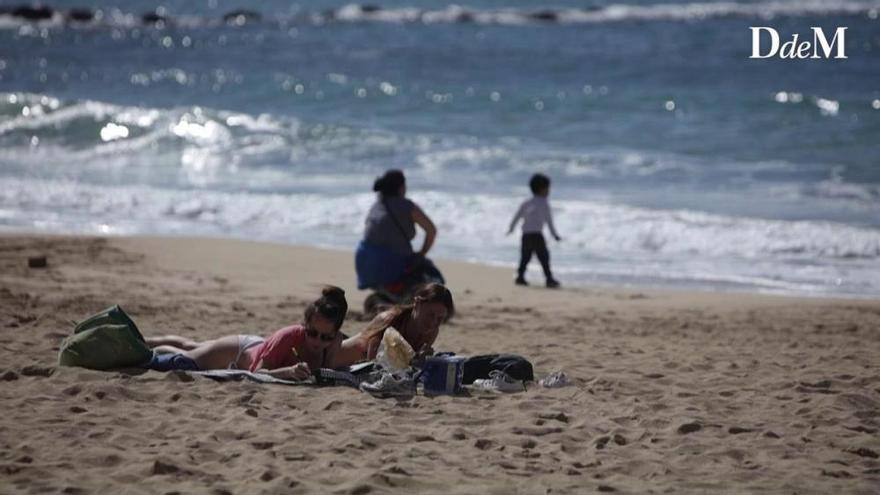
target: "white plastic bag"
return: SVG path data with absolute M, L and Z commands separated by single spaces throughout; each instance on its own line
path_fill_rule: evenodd
M 376 356 L 376 362 L 383 368 L 394 371 L 408 368 L 416 353 L 409 344 L 395 328 L 389 327 L 385 331 Z

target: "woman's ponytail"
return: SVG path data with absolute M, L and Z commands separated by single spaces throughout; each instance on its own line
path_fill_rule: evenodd
M 399 196 L 401 187 L 405 185 L 405 177 L 402 171 L 396 169 L 392 169 L 385 172 L 385 174 L 377 178 L 374 182 L 373 191 L 379 193 L 384 197 L 392 197 Z

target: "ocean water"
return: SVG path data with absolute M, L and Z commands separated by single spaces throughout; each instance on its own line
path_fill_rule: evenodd
M 440 231 L 433 255 L 513 267 L 518 258 L 518 236 L 505 236 L 511 215 L 528 195 L 527 178 L 539 170 L 553 178 L 551 201 L 563 243 L 550 243 L 553 265 L 563 283 L 738 290 L 804 295 L 880 297 L 880 0 L 672 1 L 599 0 L 558 2 L 479 0 L 458 4 L 421 0 L 394 0 L 361 5 L 341 2 L 134 1 L 58 1 L 48 4 L 60 13 L 38 24 L 0 15 L 0 230 L 117 235 L 145 233 L 237 237 L 353 249 L 360 236 L 373 178 L 392 166 L 407 172 L 410 194 L 436 222 Z M 810 27 L 846 27 L 847 60 L 751 60 L 751 26 L 772 26 L 784 36 L 810 36 Z M 72 23 L 62 18 L 73 7 L 97 13 L 92 22 Z M 143 13 L 162 15 L 164 24 L 143 24 Z M 222 17 L 244 7 L 260 16 Z

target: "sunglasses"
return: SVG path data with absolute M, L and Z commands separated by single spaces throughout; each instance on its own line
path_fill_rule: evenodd
M 336 338 L 336 334 L 331 335 L 323 334 L 312 328 L 306 328 L 305 331 L 307 336 L 311 338 L 317 338 L 319 337 L 321 341 L 326 342 L 333 342 Z

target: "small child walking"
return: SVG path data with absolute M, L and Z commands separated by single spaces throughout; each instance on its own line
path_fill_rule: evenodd
M 512 233 L 518 221 L 523 218 L 522 233 L 521 256 L 516 281 L 517 285 L 529 285 L 524 277 L 527 266 L 531 259 L 533 253 L 537 254 L 545 275 L 547 288 L 558 288 L 561 284 L 553 277 L 550 267 L 550 258 L 542 231 L 545 223 L 549 226 L 550 232 L 557 241 L 561 241 L 553 223 L 548 197 L 550 190 L 550 179 L 544 175 L 539 173 L 533 175 L 528 183 L 534 197 L 523 202 L 513 218 L 508 231 L 508 235 Z

